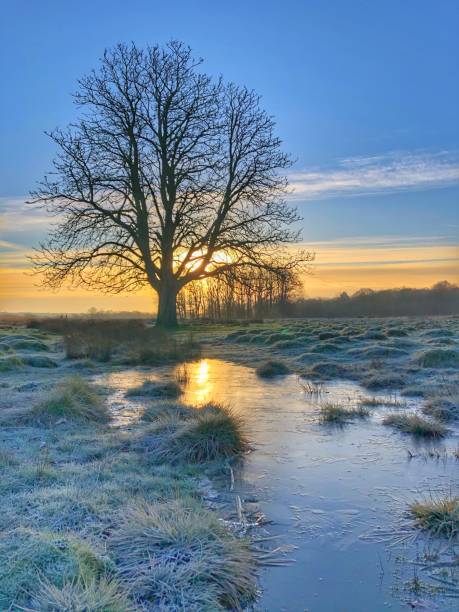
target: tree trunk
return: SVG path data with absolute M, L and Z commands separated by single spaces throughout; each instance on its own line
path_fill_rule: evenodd
M 176 287 L 166 284 L 160 288 L 158 298 L 159 298 L 158 305 L 158 310 L 156 324 L 158 326 L 169 328 L 177 327 L 178 323 L 177 318 L 177 296 L 178 292 Z

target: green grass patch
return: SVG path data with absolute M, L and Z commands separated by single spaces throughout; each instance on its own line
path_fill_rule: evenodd
M 50 532 L 38 531 L 25 528 L 19 528 L 2 533 L 0 540 L 0 609 L 8 610 L 12 604 L 18 605 L 27 603 L 30 597 L 37 589 L 37 584 L 40 579 L 45 579 L 49 580 L 58 587 L 63 585 L 65 581 L 95 580 L 107 570 L 106 560 L 102 557 L 87 543 L 72 536 L 54 534 Z

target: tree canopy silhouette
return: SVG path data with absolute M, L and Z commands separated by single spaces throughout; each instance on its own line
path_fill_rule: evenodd
M 58 129 L 49 134 L 59 148 L 53 170 L 32 194 L 33 199 L 57 217 L 56 225 L 33 260 L 49 286 L 58 287 L 65 281 L 109 292 L 120 292 L 150 285 L 158 294 L 158 324 L 172 326 L 177 323 L 176 302 L 179 291 L 188 283 L 248 266 L 274 270 L 286 262 L 279 256 L 282 246 L 299 238 L 294 223 L 300 219 L 295 209 L 287 206 L 283 198 L 287 184 L 283 171 L 291 164 L 274 132 L 274 121 L 260 106 L 259 97 L 249 89 L 213 79 L 200 71 L 201 60 L 194 59 L 190 49 L 182 43 L 173 41 L 163 47 L 139 48 L 122 44 L 104 53 L 99 69 L 80 80 L 75 100 L 82 111 L 81 119 L 64 130 Z M 294 266 L 310 259 L 308 253 L 297 253 L 288 263 Z

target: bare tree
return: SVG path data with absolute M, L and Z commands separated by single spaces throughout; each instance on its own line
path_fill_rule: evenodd
M 41 245 L 34 259 L 35 265 L 49 286 L 58 287 L 65 281 L 115 293 L 150 285 L 158 294 L 158 324 L 171 327 L 177 324 L 176 303 L 178 292 L 190 282 L 219 275 L 242 266 L 277 269 L 279 247 L 299 237 L 293 227 L 299 216 L 283 200 L 287 182 L 282 173 L 291 161 L 280 149 L 280 141 L 274 134 L 274 121 L 260 107 L 258 97 L 253 91 L 214 80 L 199 71 L 200 60 L 194 60 L 189 47 L 174 41 L 163 47 L 139 49 L 134 45 L 120 45 L 104 54 L 100 68 L 81 80 L 74 100 L 83 112 L 77 123 L 50 133 L 59 150 L 53 170 L 32 194 L 33 200 L 58 218 L 46 243 Z

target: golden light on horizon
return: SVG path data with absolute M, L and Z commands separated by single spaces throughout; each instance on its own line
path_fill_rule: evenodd
M 444 280 L 454 283 L 459 282 L 458 265 L 458 247 L 446 244 L 414 244 L 401 246 L 388 243 L 373 246 L 369 243 L 362 245 L 338 244 L 331 241 L 312 245 L 311 250 L 315 250 L 317 255 L 310 274 L 304 276 L 304 295 L 308 297 L 333 297 L 344 291 L 352 293 L 361 288 L 379 289 L 405 287 L 419 288 L 431 286 L 437 282 Z M 0 271 L 0 312 L 82 313 L 93 307 L 101 310 L 124 311 L 139 311 L 153 314 L 157 302 L 155 293 L 148 286 L 136 292 L 111 295 L 97 293 L 81 288 L 72 289 L 65 287 L 56 292 L 39 286 L 39 277 L 30 275 L 30 265 L 27 259 L 28 250 L 17 250 L 10 254 L 2 253 L 2 267 Z

